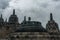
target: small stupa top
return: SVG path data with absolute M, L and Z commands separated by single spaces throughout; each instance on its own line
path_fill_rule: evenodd
M 13 9 L 13 15 L 15 15 L 15 9 Z
M 59 30 L 59 29 L 58 25 L 53 18 L 53 16 L 51 12 L 50 15 L 50 19 L 46 25 L 46 30 L 47 28 L 48 32 L 55 32 L 53 31 L 58 32 Z
M 2 16 L 2 13 L 0 16 L 0 22 L 4 22 L 4 20 Z
M 54 20 L 53 19 L 53 16 L 51 12 L 50 14 L 50 21 Z
M 16 14 L 15 13 L 15 9 L 13 9 L 13 13 L 9 18 L 9 23 L 14 23 L 18 22 L 18 18 Z

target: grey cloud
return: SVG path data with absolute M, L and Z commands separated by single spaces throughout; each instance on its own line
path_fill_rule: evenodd
M 60 0 L 52 0 L 55 1 L 60 1 Z
M 0 0 L 0 7 L 1 9 L 5 9 L 9 4 L 9 0 Z
M 3 13 L 5 10 L 9 5 L 10 0 L 0 0 L 0 15 L 3 14 Z M 5 15 L 6 15 L 6 14 L 5 13 Z

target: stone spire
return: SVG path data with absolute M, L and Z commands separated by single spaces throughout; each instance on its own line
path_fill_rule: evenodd
M 28 17 L 28 21 L 31 21 L 31 17 Z
M 15 15 L 15 9 L 13 9 L 13 15 Z
M 26 16 L 24 16 L 24 21 L 26 21 Z
M 54 33 L 59 32 L 59 28 L 57 23 L 53 20 L 53 16 L 51 12 L 50 14 L 50 21 L 48 21 L 47 25 L 46 23 L 46 28 L 49 33 Z
M 52 21 L 53 20 L 53 16 L 51 12 L 50 14 L 50 20 Z
M 4 20 L 2 16 L 2 13 L 0 16 L 0 22 L 4 22 Z
M 15 23 L 13 24 L 18 23 L 18 18 L 16 14 L 15 13 L 15 9 L 13 9 L 13 13 L 9 18 L 9 23 Z
M 2 19 L 2 15 L 1 13 L 1 17 Z

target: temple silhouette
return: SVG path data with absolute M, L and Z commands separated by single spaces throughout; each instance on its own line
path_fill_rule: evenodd
M 24 20 L 20 23 L 19 23 L 17 15 L 15 13 L 15 9 L 13 9 L 13 14 L 10 16 L 8 22 L 6 18 L 5 22 L 1 13 L 0 22 L 0 39 L 3 40 L 60 40 L 60 32 L 58 24 L 57 24 L 53 18 L 53 14 L 51 12 L 50 15 L 50 19 L 46 25 L 46 28 L 43 27 L 41 22 L 37 21 L 31 21 L 31 17 L 28 17 L 28 21 L 26 20 L 26 16 L 24 16 Z

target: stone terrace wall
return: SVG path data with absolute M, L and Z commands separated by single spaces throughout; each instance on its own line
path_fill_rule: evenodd
M 18 33 L 12 33 L 10 39 L 11 40 L 11 39 L 14 40 L 60 40 L 60 35 L 49 35 L 48 33 L 42 32 L 20 32 Z

